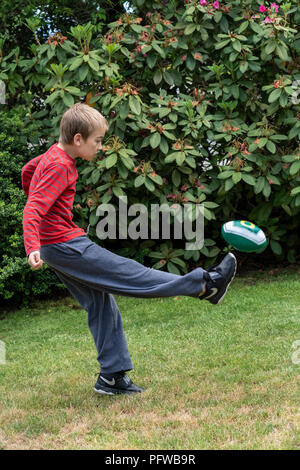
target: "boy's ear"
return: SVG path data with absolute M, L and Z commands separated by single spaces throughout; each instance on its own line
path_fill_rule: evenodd
M 83 138 L 81 134 L 79 133 L 78 133 L 74 135 L 73 140 L 73 144 L 76 145 L 80 145 L 82 142 Z

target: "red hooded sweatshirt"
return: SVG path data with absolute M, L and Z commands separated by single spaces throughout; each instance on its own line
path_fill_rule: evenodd
M 34 251 L 40 251 L 40 246 L 68 241 L 79 236 L 86 235 L 85 231 L 73 223 L 73 216 L 72 211 L 78 175 L 74 159 L 63 150 L 58 147 L 56 143 L 49 148 L 45 153 L 29 161 L 22 169 L 22 186 L 24 191 L 28 198 L 23 214 L 23 227 L 25 251 L 27 256 Z

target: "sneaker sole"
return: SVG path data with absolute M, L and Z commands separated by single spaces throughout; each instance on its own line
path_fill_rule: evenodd
M 110 395 L 130 394 L 141 393 L 140 391 L 129 391 L 123 390 L 113 391 L 107 391 L 102 389 L 98 389 L 94 388 L 94 391 L 99 394 Z
M 230 256 L 234 258 L 235 262 L 235 269 L 233 274 L 229 282 L 226 287 L 225 291 L 223 295 L 215 305 L 219 305 L 223 300 L 231 283 L 235 276 L 237 269 L 237 261 L 235 256 L 231 253 L 229 253 Z

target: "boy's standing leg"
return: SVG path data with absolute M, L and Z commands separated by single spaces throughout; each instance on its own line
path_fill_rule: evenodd
M 45 254 L 45 250 L 42 249 L 45 261 L 50 265 L 59 278 L 68 289 L 71 294 L 88 313 L 88 325 L 94 340 L 98 354 L 97 359 L 100 365 L 101 371 L 94 389 L 98 393 L 111 395 L 124 393 L 129 394 L 143 391 L 144 389 L 135 385 L 126 375 L 125 373 L 133 368 L 123 328 L 122 318 L 116 302 L 112 294 L 102 292 L 77 281 L 75 278 L 71 278 L 53 268 Z M 53 264 L 55 257 L 52 249 L 52 254 L 51 258 Z
M 133 367 L 129 353 L 125 336 L 120 312 L 116 302 L 112 294 L 105 293 L 80 283 L 77 281 L 54 269 L 55 272 L 59 278 L 68 289 L 72 295 L 88 313 L 88 325 L 94 340 L 97 349 L 98 355 L 97 359 L 101 367 L 101 371 L 105 374 L 111 374 L 122 371 L 130 371 Z

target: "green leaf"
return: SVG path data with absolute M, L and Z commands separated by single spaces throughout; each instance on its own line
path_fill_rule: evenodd
M 78 88 L 73 86 L 69 86 L 64 89 L 73 95 L 78 96 L 82 96 L 84 93 Z
M 247 184 L 252 185 L 254 186 L 256 182 L 255 178 L 252 176 L 248 174 L 244 174 L 243 173 L 242 178 Z
M 167 71 L 163 73 L 163 77 L 166 83 L 170 85 L 170 86 L 174 84 L 174 81 L 172 75 Z
M 80 67 L 83 61 L 83 58 L 81 57 L 79 57 L 75 59 L 72 59 L 72 62 L 70 67 L 69 70 L 72 71 Z
M 247 30 L 248 24 L 249 26 L 249 21 L 245 21 L 242 23 L 241 24 L 238 30 L 238 32 L 239 34 L 243 32 L 246 28 Z
M 113 186 L 112 189 L 112 191 L 116 197 L 120 197 L 125 195 L 124 191 L 118 186 Z
M 155 182 L 156 184 L 161 185 L 163 184 L 163 181 L 161 177 L 157 174 L 155 176 L 151 176 L 153 175 L 149 173 L 147 176 L 149 178 Z
M 61 95 L 61 90 L 57 90 L 55 91 L 50 95 L 49 95 L 45 101 L 45 103 L 49 104 L 53 103 L 58 96 L 59 95 Z
M 277 43 L 276 40 L 272 39 L 274 40 L 270 40 L 267 44 L 264 49 L 266 55 L 268 55 L 272 53 L 276 48 Z
M 173 170 L 172 175 L 172 181 L 175 187 L 178 187 L 180 184 L 181 180 L 181 176 L 177 169 Z
M 230 39 L 227 39 L 227 40 L 219 42 L 220 43 L 215 43 L 214 47 L 216 48 L 214 49 L 218 49 L 217 50 L 222 48 L 226 46 L 230 41 Z
M 129 106 L 132 112 L 137 115 L 140 115 L 141 111 L 141 106 L 140 102 L 136 96 L 130 95 L 129 100 Z
M 161 70 L 157 69 L 153 77 L 153 82 L 154 80 L 155 85 L 157 85 L 161 82 L 162 78 L 162 74 Z
M 237 52 L 241 52 L 241 45 L 240 41 L 236 40 L 232 42 L 233 50 L 234 48 Z
M 115 154 L 110 155 L 109 157 L 105 158 L 105 165 L 107 169 L 108 169 L 115 165 L 117 161 L 118 157 L 117 154 L 113 153 Z
M 96 216 L 96 210 L 92 211 L 89 217 L 89 222 L 91 226 L 97 225 L 96 224 L 99 218 L 99 216 Z
M 271 92 L 268 98 L 268 102 L 271 103 L 279 99 L 279 98 L 281 94 L 282 90 L 281 88 L 277 88 Z
M 185 15 L 191 15 L 195 12 L 195 8 L 196 7 L 192 6 L 190 7 L 185 11 Z
M 68 107 L 70 107 L 74 105 L 74 100 L 73 96 L 68 93 L 63 93 L 63 100 L 64 104 Z
M 145 179 L 145 185 L 148 190 L 152 192 L 155 190 L 155 186 L 152 182 L 147 176 Z
M 108 193 L 107 191 L 101 198 L 101 203 L 105 204 L 109 202 L 112 199 L 113 195 Z
M 274 143 L 271 141 L 269 139 L 266 145 L 267 149 L 272 153 L 274 154 L 276 151 L 276 147 Z
M 214 18 L 215 22 L 218 23 L 219 23 L 222 18 L 222 13 L 221 11 L 217 11 L 216 13 L 215 11 Z
M 157 43 L 153 42 L 152 43 L 153 50 L 154 48 L 159 54 L 162 58 L 165 58 L 165 53 L 164 51 Z
M 278 141 L 282 140 L 286 140 L 289 138 L 285 135 L 279 134 L 273 134 L 275 135 L 271 135 L 269 138 L 272 140 L 276 141 L 280 140 Z
M 126 100 L 121 104 L 119 114 L 121 119 L 125 121 L 128 116 L 129 112 L 129 102 Z
M 277 45 L 276 48 L 276 52 L 280 59 L 284 60 L 282 61 L 287 61 L 289 60 L 289 56 L 288 56 L 286 47 L 282 45 Z
M 172 257 L 172 263 L 174 263 L 178 265 L 184 269 L 186 268 L 186 263 L 182 260 L 176 257 Z
M 294 175 L 298 173 L 300 169 L 300 160 L 293 162 L 291 166 L 290 167 L 289 171 L 291 175 Z
M 168 153 L 169 149 L 168 143 L 166 139 L 162 136 L 161 135 L 160 150 L 166 155 Z
M 242 176 L 241 172 L 237 172 L 233 174 L 232 179 L 235 184 L 236 184 L 241 180 Z
M 252 30 L 259 35 L 262 33 L 262 27 L 253 21 L 251 21 L 250 24 Z
M 174 152 L 168 155 L 167 156 L 165 159 L 166 164 L 167 163 L 170 163 L 174 161 L 176 158 L 178 152 Z
M 270 245 L 273 252 L 277 255 L 281 255 L 282 251 L 282 247 L 281 246 L 278 242 L 274 240 L 270 240 Z
M 185 153 L 183 152 L 177 152 L 176 158 L 176 162 L 178 166 L 181 166 L 182 164 L 185 160 Z
M 172 140 L 176 140 L 176 137 L 174 136 L 175 135 L 169 132 L 164 130 L 163 133 L 166 137 Z
M 230 179 L 226 179 L 225 184 L 225 192 L 228 192 L 234 185 L 234 183 L 231 177 Z
M 212 209 L 219 207 L 219 204 L 216 203 L 211 201 L 204 201 L 203 203 L 204 207 L 206 207 Z
M 160 108 L 159 113 L 159 117 L 162 118 L 168 115 L 171 111 L 171 109 L 169 108 Z
M 85 63 L 83 66 L 79 67 L 78 72 L 79 77 L 79 81 L 82 82 L 85 80 L 89 71 L 89 69 L 87 65 Z
M 263 194 L 267 199 L 270 196 L 271 192 L 271 187 L 267 179 L 265 179 L 264 183 Z
M 289 216 L 292 216 L 292 212 L 289 206 L 285 204 L 282 204 L 281 206 Z
M 224 171 L 222 172 L 218 175 L 218 179 L 223 179 L 221 180 L 229 178 L 232 176 L 233 176 L 233 171 Z
M 133 30 L 137 33 L 140 33 L 143 29 L 143 27 L 141 25 L 135 24 L 134 23 L 130 25 L 132 30 Z
M 239 66 L 241 73 L 245 73 L 247 70 L 249 65 L 247 61 L 243 61 L 242 63 L 241 61 L 240 68 Z
M 126 158 L 122 156 L 121 155 L 121 160 L 124 165 L 127 169 L 132 170 L 134 167 L 134 163 L 130 158 Z
M 184 35 L 188 35 L 192 34 L 195 30 L 196 28 L 196 24 L 190 24 L 186 26 L 184 30 Z
M 300 186 L 297 187 L 292 189 L 291 194 L 290 192 L 291 196 L 295 196 L 300 193 Z
M 195 69 L 196 63 L 195 58 L 194 60 L 193 56 L 189 55 L 187 57 L 186 64 L 187 68 L 192 71 Z
M 93 170 L 91 178 L 91 182 L 94 184 L 98 183 L 100 175 L 100 170 L 98 169 L 94 169 L 96 170 Z
M 255 194 L 257 194 L 261 192 L 263 190 L 264 186 L 265 178 L 263 176 L 259 176 L 259 178 L 258 178 L 256 183 L 254 189 Z
M 139 175 L 134 181 L 134 185 L 136 188 L 139 187 L 145 183 L 145 176 L 143 175 Z
M 157 148 L 160 145 L 161 137 L 160 133 L 156 132 L 152 134 L 150 138 L 150 144 L 153 149 Z
M 96 188 L 97 192 L 99 192 L 103 191 L 107 189 L 111 186 L 111 183 L 110 182 L 103 185 L 100 185 L 100 186 Z
M 196 162 L 194 158 L 192 157 L 186 157 L 186 163 L 192 168 L 196 168 Z
M 171 273 L 175 274 L 180 275 L 180 272 L 176 266 L 170 261 L 167 263 L 168 271 Z
M 146 61 L 149 68 L 151 69 L 155 66 L 157 59 L 157 55 L 151 54 L 147 54 L 147 56 Z
M 97 72 L 99 71 L 99 64 L 95 59 L 89 58 L 89 60 L 87 61 L 90 67 Z

